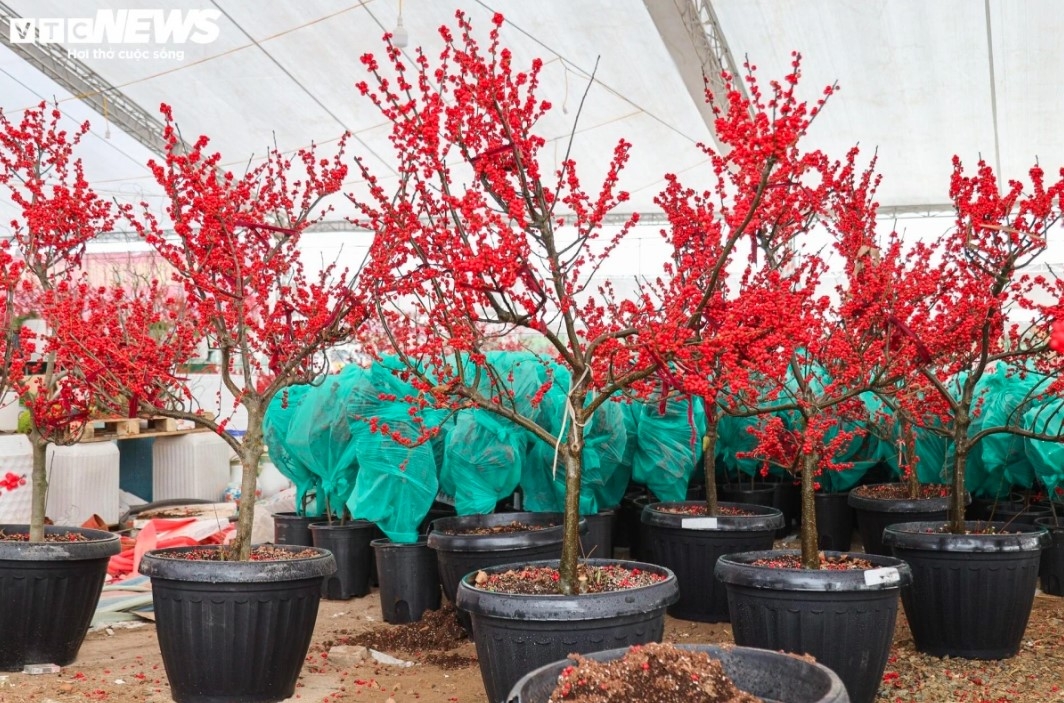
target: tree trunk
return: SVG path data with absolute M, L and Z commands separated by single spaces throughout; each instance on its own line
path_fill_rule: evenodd
M 582 421 L 574 421 L 566 441 L 565 456 L 565 494 L 563 540 L 561 553 L 559 587 L 563 594 L 571 594 L 579 592 L 578 585 L 578 562 L 580 555 L 579 523 L 580 519 L 580 491 L 582 479 L 582 455 L 584 442 Z
M 242 469 L 241 491 L 235 539 L 233 543 L 234 556 L 239 560 L 244 561 L 248 560 L 250 553 L 259 464 L 263 451 L 263 423 L 264 411 L 261 403 L 245 403 L 248 413 L 247 430 L 241 443 L 240 457 Z
M 819 456 L 815 453 L 803 455 L 801 486 L 801 499 L 802 511 L 800 535 L 802 564 L 807 569 L 820 569 L 819 557 L 818 539 L 815 510 L 815 474 Z
M 954 424 L 954 461 L 948 519 L 950 532 L 956 534 L 963 534 L 965 530 L 965 475 L 966 461 L 970 448 L 968 437 L 970 422 L 966 413 L 958 412 Z
M 707 427 L 703 442 L 704 461 L 703 465 L 708 516 L 717 516 L 719 511 L 715 474 L 715 447 L 718 438 L 719 416 L 718 412 L 707 410 Z M 711 407 L 707 399 L 706 404 L 707 409 Z
M 38 428 L 34 425 L 29 436 L 32 446 L 32 461 L 31 488 L 32 492 L 29 537 L 30 542 L 44 542 L 44 526 L 46 511 L 48 482 L 47 473 L 47 451 L 48 443 L 42 436 Z
M 901 467 L 901 461 L 904 451 L 905 462 L 908 468 L 908 472 L 904 477 L 906 482 L 909 498 L 914 500 L 920 497 L 920 485 L 917 473 L 916 441 L 912 422 L 907 419 L 901 419 L 901 432 L 899 454 L 899 471 Z

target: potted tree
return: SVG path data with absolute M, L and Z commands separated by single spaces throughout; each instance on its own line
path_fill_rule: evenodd
M 940 656 L 995 659 L 1009 658 L 1017 653 L 1031 609 L 1041 551 L 1051 540 L 1043 527 L 965 520 L 966 468 L 982 439 L 1005 431 L 1034 439 L 1059 440 L 1060 436 L 1043 427 L 1025 429 L 1020 422 L 1025 412 L 1055 385 L 1038 385 L 1003 422 L 979 423 L 982 413 L 981 381 L 991 372 L 1022 377 L 1034 368 L 1057 380 L 1060 376 L 1060 357 L 1051 351 L 1046 331 L 1056 309 L 1032 301 L 1032 291 L 1043 282 L 1027 268 L 1046 249 L 1046 234 L 1061 216 L 1060 196 L 1064 180 L 1051 180 L 1039 165 L 1029 169 L 1030 191 L 1017 179 L 1002 189 L 992 168 L 980 160 L 975 175 L 966 172 L 960 159 L 954 156 L 950 192 L 958 218 L 943 240 L 940 266 L 950 271 L 949 283 L 922 301 L 924 325 L 912 327 L 912 335 L 936 352 L 932 363 L 921 363 L 909 383 L 919 388 L 921 404 L 950 435 L 952 450 L 947 456 L 950 491 L 948 522 L 906 522 L 886 527 L 883 542 L 914 567 L 913 586 L 902 594 L 917 650 Z M 1009 318 L 1012 309 L 1031 310 L 1035 316 L 1028 326 Z M 938 576 L 946 568 L 954 575 L 948 581 Z M 961 316 L 943 311 L 962 311 Z
M 177 367 L 189 359 L 176 356 L 136 387 L 113 375 L 106 360 L 122 355 L 122 338 L 91 333 L 64 342 L 82 353 L 85 382 L 97 387 L 113 384 L 138 401 L 136 412 L 187 420 L 220 434 L 240 459 L 242 468 L 241 500 L 234 541 L 226 546 L 153 551 L 140 562 L 140 571 L 152 577 L 160 646 L 176 701 L 241 700 L 274 701 L 291 696 L 309 644 L 320 599 L 322 579 L 336 569 L 331 553 L 300 545 L 252 548 L 251 539 L 257 471 L 263 450 L 263 419 L 268 404 L 292 385 L 312 383 L 326 371 L 325 350 L 351 338 L 368 311 L 358 273 L 327 266 L 315 274 L 305 270 L 298 251 L 303 230 L 329 211 L 322 201 L 340 190 L 347 168 L 343 162 L 343 139 L 336 154 L 323 158 L 312 147 L 288 156 L 275 149 L 241 175 L 224 171 L 219 153 L 209 153 L 207 136 L 184 146 L 169 108 L 163 106 L 165 157 L 148 165 L 169 197 L 166 223 L 146 209 L 124 208 L 123 217 L 174 271 L 171 282 L 185 299 L 183 313 L 170 320 L 172 339 L 193 345 L 205 335 L 219 352 L 221 381 L 247 412 L 247 430 L 241 437 L 226 432 L 229 416 L 212 417 L 191 407 L 188 386 L 179 384 L 175 393 L 160 379 L 177 378 Z M 265 657 L 258 647 L 233 647 L 233 642 L 275 642 Z M 88 310 L 84 322 L 104 328 L 108 319 Z M 254 639 L 242 634 L 247 627 L 279 629 L 258 630 Z M 210 610 L 210 616 L 192 616 L 201 609 Z
M 672 178 L 658 201 L 670 218 L 673 253 L 662 297 L 667 300 L 706 300 L 702 310 L 681 321 L 686 333 L 654 336 L 656 358 L 670 360 L 663 375 L 669 389 L 703 399 L 706 418 L 703 448 L 706 503 L 658 503 L 645 507 L 640 544 L 650 560 L 675 570 L 680 581 L 681 599 L 670 611 L 680 617 L 711 621 L 728 620 L 727 594 L 712 573 L 721 554 L 771 548 L 775 531 L 784 525 L 780 509 L 718 502 L 716 487 L 716 461 L 722 418 L 784 412 L 792 405 L 766 382 L 787 372 L 789 359 L 776 351 L 801 338 L 813 324 L 805 301 L 811 300 L 821 266 L 816 259 L 795 257 L 796 245 L 823 217 L 828 189 L 806 188 L 802 181 L 831 181 L 832 166 L 820 152 L 805 152 L 800 143 L 820 107 L 798 100 L 793 83 L 773 84 L 765 97 L 751 74 L 746 80 L 753 97 L 748 99 L 732 82 L 714 109 L 718 116 L 716 127 L 726 153 L 704 149 L 718 184 L 712 192 L 698 194 Z M 752 250 L 747 256 L 736 252 L 736 244 L 749 238 Z M 793 311 L 785 317 L 777 314 L 779 310 Z
M 571 158 L 563 159 L 555 176 L 541 151 L 546 141 L 537 126 L 551 106 L 536 96 L 542 62 L 536 59 L 526 71 L 517 69 L 511 52 L 500 44 L 501 14 L 494 17 L 486 46 L 481 47 L 467 18 L 459 12 L 457 29 L 442 28 L 444 47 L 437 63 L 420 54 L 413 63 L 391 45 L 382 64 L 370 55 L 362 59 L 374 78 L 358 86 L 390 123 L 400 181 L 398 193 L 387 193 L 365 163 L 362 175 L 373 187 L 370 197 L 359 201 L 364 226 L 385 234 L 393 256 L 377 259 L 389 293 L 380 295 L 378 313 L 395 352 L 395 372 L 413 384 L 423 407 L 490 414 L 504 436 L 518 430 L 547 445 L 549 459 L 566 483 L 560 560 L 497 567 L 467 576 L 457 586 L 457 606 L 471 613 L 473 633 L 489 700 L 502 701 L 516 679 L 531 668 L 574 652 L 598 648 L 604 636 L 618 642 L 645 642 L 662 637 L 665 607 L 676 598 L 675 578 L 665 569 L 649 564 L 580 558 L 580 501 L 588 425 L 596 412 L 626 390 L 643 395 L 660 362 L 639 352 L 637 338 L 663 315 L 652 300 L 597 291 L 590 277 L 635 224 L 635 216 L 611 233 L 605 223 L 608 214 L 627 199 L 617 182 L 631 145 L 620 141 L 609 160 L 608 174 L 596 191 L 585 191 Z M 541 378 L 527 395 L 504 361 L 488 354 L 498 337 L 519 333 L 549 352 L 529 358 Z M 550 595 L 508 593 L 498 587 L 499 576 L 526 573 L 525 585 L 545 573 Z M 557 414 L 540 413 L 550 389 L 561 389 Z M 520 643 L 534 640 L 551 644 L 530 648 Z
M 111 207 L 88 186 L 75 151 L 89 127 L 87 123 L 66 131 L 60 111 L 43 103 L 25 111 L 17 123 L 0 110 L 0 188 L 18 214 L 11 224 L 11 238 L 0 246 L 2 295 L 0 357 L 0 399 L 10 387 L 28 409 L 28 441 L 32 454 L 30 524 L 0 526 L 0 591 L 7 605 L 0 620 L 5 636 L 0 651 L 0 669 L 11 672 L 31 663 L 70 664 L 75 658 L 89 626 L 106 573 L 108 558 L 120 550 L 118 536 L 105 531 L 68 527 L 45 527 L 48 483 L 47 459 L 54 446 L 78 441 L 78 423 L 85 420 L 94 400 L 92 393 L 69 374 L 79 361 L 77 353 L 47 335 L 37 335 L 17 322 L 32 310 L 47 328 L 54 327 L 66 307 L 72 304 L 70 283 L 77 280 L 86 243 L 100 231 L 109 229 L 113 220 Z M 25 482 L 26 477 L 11 476 L 8 491 Z
M 874 158 L 868 168 L 858 168 L 855 148 L 839 163 L 821 155 L 820 177 L 803 181 L 824 198 L 818 210 L 828 238 L 826 246 L 810 235 L 796 242 L 795 257 L 812 257 L 806 269 L 813 281 L 787 310 L 805 320 L 804 328 L 778 347 L 776 355 L 738 366 L 737 377 L 760 375 L 772 388 L 767 394 L 784 412 L 776 412 L 754 430 L 759 440 L 755 454 L 775 464 L 796 466 L 801 480 L 802 509 L 799 549 L 738 553 L 721 556 L 714 571 L 726 587 L 736 644 L 811 654 L 841 676 L 853 701 L 868 703 L 874 699 L 889 654 L 901 587 L 908 581 L 908 567 L 898 559 L 822 550 L 816 494 L 824 474 L 847 465 L 837 461 L 866 430 L 867 409 L 862 395 L 873 389 L 894 387 L 908 368 L 914 342 L 896 330 L 912 315 L 912 305 L 897 296 L 895 283 L 911 276 L 934 276 L 934 269 L 924 269 L 905 257 L 898 235 L 878 236 L 875 227 L 877 177 Z M 767 267 L 777 265 L 771 238 L 765 237 L 762 245 Z M 826 277 L 828 256 L 842 269 L 831 286 Z M 761 400 L 733 394 L 735 406 L 754 405 Z M 785 80 L 790 87 L 798 82 L 799 65 L 796 57 L 793 74 Z

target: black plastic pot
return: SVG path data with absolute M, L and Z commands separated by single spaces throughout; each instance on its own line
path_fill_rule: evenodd
M 1064 522 L 1059 522 L 1057 518 L 1049 517 L 1043 517 L 1035 519 L 1035 524 L 1046 528 L 1050 535 L 1051 543 L 1043 549 L 1040 564 L 1040 570 L 1039 574 L 1041 590 L 1048 595 L 1064 596 Z
M 613 558 L 613 529 L 616 516 L 616 510 L 604 510 L 592 515 L 587 515 L 583 518 L 587 521 L 587 533 L 581 536 L 581 553 L 586 558 L 602 558 L 609 559 Z
M 735 647 L 705 644 L 675 645 L 680 649 L 703 652 L 720 661 L 728 678 L 741 690 L 757 696 L 767 703 L 850 703 L 845 687 L 837 675 L 825 666 L 783 653 L 745 647 Z M 508 699 L 509 703 L 546 703 L 557 684 L 559 675 L 573 661 L 566 659 L 540 667 L 521 678 L 511 691 Z M 589 654 L 588 658 L 600 661 L 610 661 L 621 658 L 627 651 L 626 647 Z
M 653 502 L 657 502 L 657 498 L 645 488 L 631 491 L 625 495 L 616 511 L 614 526 L 613 544 L 615 551 L 619 548 L 628 550 L 626 555 L 621 555 L 635 560 L 639 559 L 642 526 L 641 521 L 642 512 L 645 506 Z
M 913 576 L 912 585 L 902 591 L 902 601 L 917 650 L 935 656 L 953 656 L 972 659 L 1005 659 L 1017 654 L 1032 607 L 1041 552 L 1051 541 L 1046 528 L 1038 526 L 1010 525 L 1004 534 L 978 532 L 988 527 L 998 530 L 1006 529 L 1004 523 L 968 522 L 968 534 L 941 533 L 942 522 L 911 522 L 892 525 L 884 530 L 884 542 L 893 549 L 895 556 L 911 565 Z
M 434 501 L 432 504 L 425 517 L 420 524 L 418 530 L 419 534 L 423 534 L 427 535 L 431 530 L 433 522 L 437 519 L 456 516 L 456 510 L 454 506 L 449 504 L 438 501 Z
M 818 546 L 822 550 L 845 552 L 851 548 L 854 526 L 854 515 L 853 510 L 848 503 L 848 492 L 828 493 L 818 493 L 814 493 L 814 500 L 818 538 Z
M 313 546 L 310 524 L 320 522 L 325 519 L 320 516 L 301 516 L 294 512 L 282 512 L 273 514 L 274 526 L 274 543 L 309 546 Z
M 328 550 L 333 554 L 336 564 L 336 572 L 322 581 L 322 597 L 329 600 L 345 600 L 355 597 L 361 597 L 369 593 L 371 577 L 369 565 L 373 555 L 370 545 L 375 536 L 373 523 L 365 520 L 349 520 L 343 523 L 335 522 L 331 524 L 322 522 L 311 523 L 310 529 L 315 547 Z
M 458 587 L 457 606 L 471 616 L 473 637 L 488 700 L 492 703 L 504 703 L 508 692 L 520 678 L 533 669 L 575 653 L 584 653 L 660 640 L 663 634 L 666 607 L 678 597 L 677 579 L 669 570 L 656 565 L 629 561 L 591 559 L 585 562 L 590 565 L 616 564 L 663 575 L 663 580 L 648 586 L 609 592 L 568 596 L 559 594 L 543 595 L 508 594 L 479 589 L 472 583 L 473 573 L 462 579 Z M 508 564 L 485 569 L 489 574 L 520 566 L 548 565 L 557 566 L 557 560 L 526 563 Z
M 859 555 L 876 565 L 873 570 L 807 570 L 758 565 L 757 561 L 801 554 L 793 549 L 724 555 L 718 560 L 715 572 L 727 590 L 734 640 L 739 645 L 811 655 L 818 661 L 837 673 L 844 683 L 852 703 L 871 703 L 875 698 L 890 651 L 897 614 L 900 589 L 909 583 L 911 576 L 908 566 L 896 558 L 873 555 Z M 833 557 L 842 552 L 826 552 Z
M 502 564 L 556 558 L 560 558 L 563 527 L 563 514 L 524 512 L 450 517 L 435 520 L 426 542 L 436 553 L 441 583 L 445 596 L 454 603 L 459 580 L 472 571 Z M 506 525 L 516 521 L 524 525 L 542 527 L 538 529 L 517 532 L 482 534 L 461 534 L 465 530 Z M 582 521 L 585 532 L 587 521 Z
M 858 529 L 865 553 L 890 556 L 892 550 L 883 543 L 883 530 L 889 525 L 905 522 L 930 521 L 945 521 L 947 513 L 949 497 L 920 498 L 916 499 L 901 498 L 897 499 L 875 497 L 873 492 L 883 483 L 853 489 L 849 494 L 849 504 L 854 510 Z
M 991 508 L 990 519 L 996 522 L 1001 522 L 1013 525 L 1020 523 L 1031 525 L 1035 525 L 1038 518 L 1052 517 L 1052 510 L 1047 506 L 1041 506 L 1024 502 L 1005 502 Z
M 719 500 L 729 502 L 760 505 L 768 507 L 774 507 L 776 488 L 774 484 L 760 482 L 752 483 L 725 485 L 720 486 Z
M 45 534 L 79 534 L 86 538 L 82 541 L 33 543 L 0 539 L 0 634 L 0 671 L 21 671 L 25 664 L 52 663 L 64 666 L 73 662 L 83 642 L 98 603 L 109 559 L 120 551 L 119 536 L 110 532 L 80 528 L 46 526 Z M 28 525 L 1 525 L 5 534 L 28 533 Z
M 324 578 L 336 571 L 333 555 L 321 549 L 312 557 L 286 560 L 240 562 L 179 558 L 188 552 L 220 549 L 200 546 L 156 550 L 144 554 L 139 571 L 151 577 L 158 640 L 173 699 L 178 703 L 272 703 L 291 697 L 313 635 Z M 279 546 L 294 553 L 313 548 L 302 546 Z
M 752 504 L 720 503 L 720 507 L 741 509 L 749 515 L 726 515 L 714 518 L 700 517 L 665 511 L 669 508 L 704 506 L 696 501 L 679 503 L 657 503 L 646 506 L 643 513 L 642 552 L 646 561 L 664 566 L 676 574 L 680 592 L 679 600 L 667 610 L 670 615 L 682 619 L 706 622 L 727 622 L 729 615 L 726 591 L 714 574 L 714 564 L 721 555 L 736 552 L 768 549 L 772 548 L 775 531 L 784 523 L 782 513 L 778 509 Z
M 798 524 L 801 512 L 801 486 L 789 477 L 773 484 L 774 491 L 772 505 L 783 513 L 784 525 L 776 531 L 776 538 L 780 539 L 787 536 Z
M 436 554 L 428 548 L 426 539 L 422 538 L 413 543 L 397 543 L 387 539 L 372 540 L 371 545 L 375 554 L 380 587 L 379 592 L 384 621 L 397 624 L 419 621 L 426 610 L 436 610 L 440 607 L 441 595 Z

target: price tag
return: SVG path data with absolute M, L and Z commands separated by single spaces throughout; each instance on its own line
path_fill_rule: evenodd
M 882 567 L 864 571 L 864 578 L 865 584 L 870 586 L 877 585 L 892 585 L 900 582 L 900 575 L 897 568 L 893 567 Z
M 714 530 L 718 529 L 718 518 L 714 517 L 699 517 L 695 518 L 683 518 L 681 521 L 681 527 L 684 529 L 709 530 Z

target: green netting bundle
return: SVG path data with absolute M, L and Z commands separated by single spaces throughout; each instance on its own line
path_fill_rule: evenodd
M 662 403 L 647 403 L 639 406 L 640 410 L 636 418 L 635 449 L 632 460 L 632 481 L 646 485 L 661 501 L 681 501 L 685 499 L 689 480 L 701 451 L 701 443 L 705 430 L 705 415 L 701 400 L 669 399 L 662 407 Z
M 629 439 L 625 428 L 623 403 L 608 401 L 598 407 L 584 429 L 584 451 L 582 455 L 580 513 L 586 515 L 618 506 L 630 478 L 630 467 L 623 464 Z M 561 511 L 564 507 L 566 470 L 561 456 L 556 457 L 553 446 L 537 438 L 532 441 L 521 480 L 522 491 L 527 509 L 539 511 Z M 565 411 L 564 392 L 559 390 L 557 394 L 549 393 L 541 409 L 540 419 L 556 436 L 562 431 L 562 419 Z M 564 436 L 568 437 L 571 427 L 567 420 Z
M 439 481 L 441 490 L 453 499 L 458 515 L 489 513 L 493 511 L 497 502 L 515 490 L 521 478 L 531 436 L 527 430 L 495 413 L 480 408 L 459 412 L 446 435 Z M 468 383 L 475 383 L 478 391 L 486 397 L 502 397 L 521 416 L 534 418 L 538 411 L 533 407 L 533 399 L 540 386 L 544 371 L 543 360 L 528 352 L 491 352 L 486 355 L 486 365 L 478 369 L 467 359 L 463 372 Z
M 396 376 L 397 361 L 389 357 L 355 378 L 355 383 L 349 390 L 350 397 L 358 400 L 348 404 L 355 445 L 357 475 L 346 505 L 352 517 L 373 521 L 394 542 L 407 543 L 417 541 L 419 525 L 427 514 L 438 491 L 438 470 L 432 444 L 426 440 L 420 427 L 411 419 L 409 398 L 416 396 L 414 387 Z M 438 425 L 444 416 L 440 411 L 422 410 L 418 412 L 427 429 Z M 368 431 L 367 419 L 373 417 L 378 424 L 378 431 Z
M 1046 376 L 1032 372 L 1021 374 L 1001 366 L 991 370 L 985 375 L 987 394 L 981 413 L 982 427 L 1020 427 L 1023 421 L 1022 414 L 1029 408 L 1031 399 L 1048 387 L 1052 380 Z M 1009 432 L 989 434 L 980 441 L 983 464 L 991 471 L 999 473 L 1006 484 L 1031 489 L 1036 479 L 1036 469 L 1027 455 L 1025 438 Z
M 273 397 L 263 420 L 264 440 L 271 460 L 281 473 L 293 483 L 296 489 L 295 507 L 297 514 L 314 517 L 324 515 L 324 503 L 320 477 L 291 452 L 288 446 L 288 437 L 290 424 L 310 387 L 304 385 L 288 387 Z M 313 497 L 313 503 L 308 505 L 308 497 Z
M 328 511 L 335 517 L 342 517 L 343 509 L 354 487 L 355 476 L 358 470 L 355 437 L 356 433 L 371 431 L 364 423 L 352 420 L 358 413 L 373 409 L 376 401 L 368 380 L 368 370 L 352 365 L 346 367 L 338 374 L 326 376 L 319 385 L 309 387 L 290 422 L 286 443 L 291 455 L 297 458 L 318 476 Z
M 1033 439 L 1025 439 L 1025 453 L 1032 466 L 1038 480 L 1047 490 L 1050 496 L 1057 496 L 1057 490 L 1064 486 L 1064 442 Z M 1042 402 L 1027 410 L 1023 415 L 1022 422 L 1025 429 L 1036 433 L 1059 436 L 1064 435 L 1064 399 L 1055 398 L 1051 400 Z

